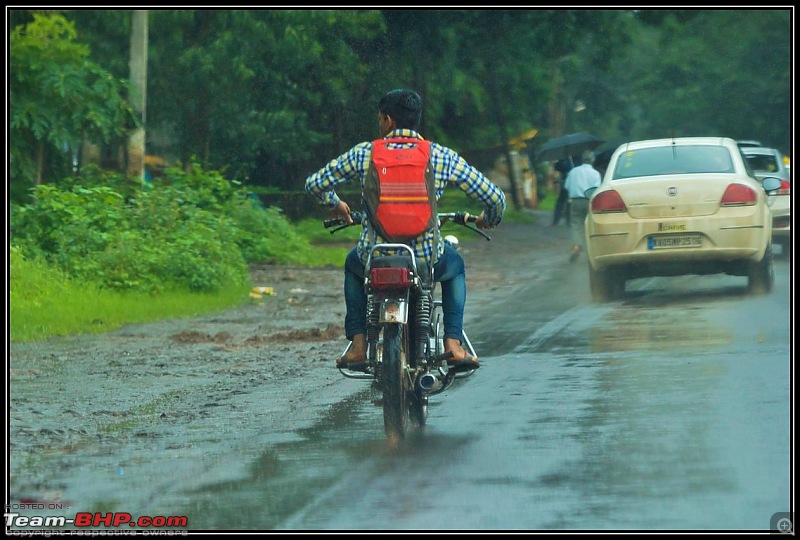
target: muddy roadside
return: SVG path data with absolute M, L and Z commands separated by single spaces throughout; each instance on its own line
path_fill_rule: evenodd
M 313 269 L 297 267 L 253 266 L 253 283 L 275 291 L 238 308 L 201 317 L 130 326 L 98 336 L 81 336 L 10 345 L 8 370 L 7 459 L 10 504 L 21 506 L 39 504 L 69 511 L 123 511 L 147 515 L 170 510 L 162 506 L 163 495 L 185 492 L 209 482 L 245 475 L 248 463 L 229 459 L 249 449 L 294 438 L 297 430 L 310 425 L 334 404 L 362 390 L 364 382 L 343 378 L 332 364 L 346 344 L 342 329 L 344 314 L 340 268 Z M 458 233 L 467 267 L 468 299 L 465 324 L 489 315 L 523 283 L 543 279 L 567 265 L 569 229 L 550 226 L 549 212 L 537 212 L 538 224 L 504 224 L 491 232 L 491 243 L 460 229 Z

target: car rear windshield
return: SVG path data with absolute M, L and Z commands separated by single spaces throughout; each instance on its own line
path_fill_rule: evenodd
M 612 179 L 622 179 L 641 176 L 651 176 L 675 174 L 730 173 L 734 172 L 733 162 L 729 149 L 723 146 L 701 145 L 677 145 L 646 148 L 631 150 L 621 153 L 616 163 Z
M 753 170 L 759 172 L 777 172 L 779 168 L 776 157 L 772 155 L 762 154 L 745 154 L 745 157 Z

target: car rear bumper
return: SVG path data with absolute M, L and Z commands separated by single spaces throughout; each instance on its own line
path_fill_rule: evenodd
M 788 238 L 791 234 L 791 216 L 788 214 L 781 216 L 773 216 L 772 225 L 772 232 L 773 238 Z
M 789 196 L 781 195 L 771 202 L 770 211 L 772 219 L 772 232 L 773 238 L 778 238 L 783 239 L 791 235 L 791 201 Z
M 676 232 L 665 233 L 657 230 L 658 225 L 639 222 L 634 230 L 628 231 L 612 224 L 587 227 L 587 254 L 592 267 L 598 269 L 629 264 L 639 265 L 674 262 L 685 263 L 705 261 L 724 263 L 740 260 L 756 262 L 761 260 L 770 241 L 771 228 L 760 226 L 745 226 L 730 224 L 717 224 L 717 228 L 707 228 L 703 230 L 687 227 Z

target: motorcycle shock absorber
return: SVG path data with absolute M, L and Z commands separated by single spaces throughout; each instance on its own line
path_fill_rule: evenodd
M 366 319 L 367 325 L 367 331 L 368 357 L 370 364 L 374 365 L 377 358 L 377 350 L 378 334 L 380 329 L 379 322 L 379 315 L 377 306 L 374 295 L 370 293 L 367 298 L 367 315 Z
M 426 352 L 429 346 L 429 338 L 430 320 L 432 309 L 432 289 L 426 285 L 421 291 L 418 299 L 415 319 L 416 332 L 416 357 L 418 362 L 427 361 L 427 357 Z

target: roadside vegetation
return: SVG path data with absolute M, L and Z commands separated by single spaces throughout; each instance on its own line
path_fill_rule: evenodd
M 193 316 L 203 312 L 232 306 L 246 300 L 250 289 L 248 265 L 252 263 L 314 265 L 336 264 L 343 260 L 342 249 L 318 249 L 312 245 L 312 238 L 290 223 L 278 208 L 264 206 L 237 183 L 225 179 L 218 171 L 206 172 L 195 164 L 188 172 L 181 168 L 168 168 L 160 179 L 145 186 L 130 183 L 121 175 L 87 167 L 81 176 L 69 178 L 56 185 L 42 184 L 33 190 L 33 202 L 22 205 L 11 204 L 10 221 L 12 234 L 9 247 L 11 341 L 22 341 L 83 332 L 103 332 L 126 323 L 156 320 L 168 317 Z
M 33 203 L 11 206 L 10 218 L 13 234 L 9 251 L 10 284 L 9 298 L 11 342 L 21 342 L 75 334 L 105 332 L 130 323 L 148 322 L 175 317 L 189 317 L 231 307 L 249 301 L 250 284 L 248 266 L 256 263 L 308 266 L 343 265 L 347 251 L 357 239 L 360 229 L 354 226 L 331 235 L 318 219 L 307 218 L 292 223 L 277 207 L 266 207 L 236 182 L 228 181 L 217 171 L 203 171 L 197 164 L 187 172 L 180 168 L 168 169 L 160 179 L 145 186 L 132 185 L 121 175 L 88 168 L 81 177 L 71 177 L 56 185 L 39 185 L 34 191 Z M 481 208 L 458 192 L 446 192 L 440 207 L 441 211 L 467 210 L 478 213 Z M 509 210 L 507 220 L 533 220 L 533 213 Z
M 140 292 L 112 290 L 89 281 L 75 279 L 42 259 L 25 259 L 18 248 L 12 248 L 10 252 L 9 323 L 11 342 L 23 342 L 41 340 L 56 336 L 107 332 L 127 324 L 196 316 L 240 304 L 247 293 L 242 287 L 225 288 L 215 293 L 193 293 L 177 291 L 167 291 L 157 295 Z

